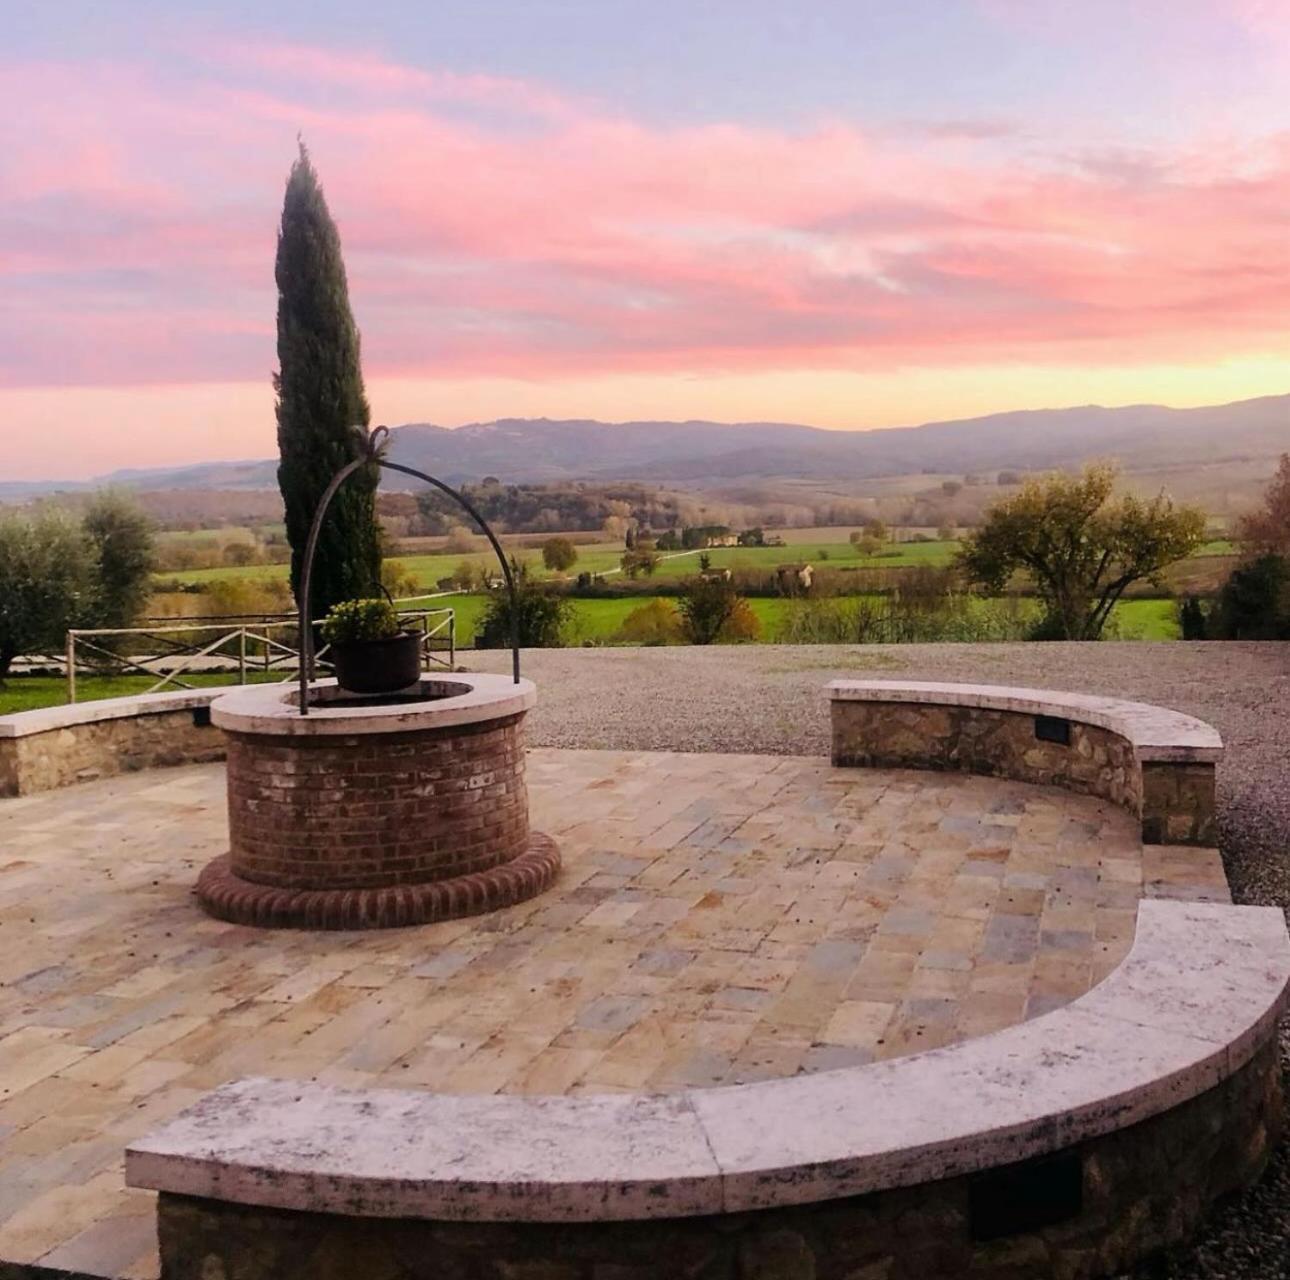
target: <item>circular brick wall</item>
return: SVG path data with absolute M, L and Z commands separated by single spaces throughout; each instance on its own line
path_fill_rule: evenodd
M 518 902 L 547 887 L 558 869 L 559 855 L 549 838 L 529 832 L 522 729 L 524 706 L 503 689 L 490 715 L 484 677 L 474 677 L 461 696 L 379 708 L 330 700 L 306 718 L 284 705 L 281 692 L 233 695 L 233 710 L 214 715 L 226 732 L 230 853 L 211 864 L 199 878 L 198 895 L 210 913 L 235 922 L 325 928 L 358 928 L 421 923 L 485 911 Z
M 406 733 L 293 739 L 228 733 L 227 758 L 230 861 L 233 872 L 254 883 L 291 888 L 362 888 L 432 881 L 485 870 L 512 860 L 524 850 L 529 834 L 520 715 L 499 721 Z

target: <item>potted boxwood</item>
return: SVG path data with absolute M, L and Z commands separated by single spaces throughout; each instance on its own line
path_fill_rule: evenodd
M 377 598 L 344 601 L 336 605 L 319 626 L 323 639 L 330 647 L 329 651 L 339 686 L 348 691 L 360 694 L 379 694 L 395 692 L 416 684 L 421 676 L 420 634 L 402 629 L 396 610 L 390 602 Z

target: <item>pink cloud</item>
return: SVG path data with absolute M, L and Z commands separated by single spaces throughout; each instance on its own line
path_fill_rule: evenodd
M 197 73 L 165 76 L 120 64 L 0 65 L 0 286 L 15 304 L 0 316 L 0 386 L 266 378 L 273 365 L 273 227 L 297 129 L 308 136 L 343 233 L 369 373 L 444 376 L 885 366 L 974 361 L 1212 359 L 1270 345 L 1290 331 L 1290 266 L 1283 263 L 1284 211 L 1290 204 L 1290 140 L 1277 136 L 1117 154 L 1097 150 L 1039 158 L 1006 127 L 871 131 L 840 121 L 797 132 L 730 124 L 660 128 L 522 81 L 419 71 L 375 57 L 288 46 L 214 45 Z

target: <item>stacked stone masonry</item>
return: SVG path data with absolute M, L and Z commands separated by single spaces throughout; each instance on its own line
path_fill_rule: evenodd
M 833 700 L 832 705 L 832 760 L 838 766 L 934 768 L 1006 777 L 1041 785 L 1053 785 L 1108 799 L 1142 819 L 1145 842 L 1212 846 L 1216 841 L 1214 763 L 1167 760 L 1139 763 L 1132 742 L 1109 729 L 1076 721 L 1068 722 L 1069 743 L 1046 741 L 1037 737 L 1035 714 L 976 706 L 940 705 L 924 702 Z
M 156 710 L 141 707 L 139 714 L 52 727 L 42 732 L 0 738 L 0 796 L 26 795 L 137 770 L 218 760 L 224 756 L 224 735 L 195 714 L 192 706 L 170 709 L 162 702 Z
M 1238 1072 L 1207 1092 L 1152 1119 L 1070 1148 L 1078 1198 L 1062 1220 L 984 1239 L 979 1201 L 1000 1171 L 806 1205 L 704 1217 L 581 1223 L 454 1222 L 363 1218 L 268 1209 L 168 1194 L 159 1198 L 159 1237 L 166 1280 L 311 1280 L 324 1274 L 380 1280 L 769 1280 L 1085 1280 L 1114 1274 L 1134 1261 L 1188 1237 L 1216 1200 L 1257 1178 L 1281 1131 L 1282 1109 L 1275 1043 L 1268 1043 Z M 1027 1179 L 1044 1177 L 1043 1163 L 1003 1170 Z

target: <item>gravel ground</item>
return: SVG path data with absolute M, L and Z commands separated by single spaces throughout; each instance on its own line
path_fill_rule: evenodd
M 828 710 L 822 686 L 833 678 L 944 680 L 1086 691 L 1171 706 L 1216 725 L 1228 747 L 1218 775 L 1221 841 L 1235 901 L 1290 907 L 1290 644 L 1118 643 L 1095 644 L 1017 644 L 833 647 L 754 646 L 701 648 L 545 650 L 524 653 L 522 669 L 540 685 L 541 698 L 528 729 L 531 744 L 583 748 L 823 754 L 828 751 Z M 1132 1280 L 1282 1280 L 1290 1275 L 1290 1143 L 1282 1143 L 1261 1183 L 1216 1212 L 1192 1247 L 1139 1269 Z M 508 670 L 508 654 L 464 654 L 468 669 Z M 1282 1056 L 1290 1091 L 1290 1034 L 1282 1027 Z

